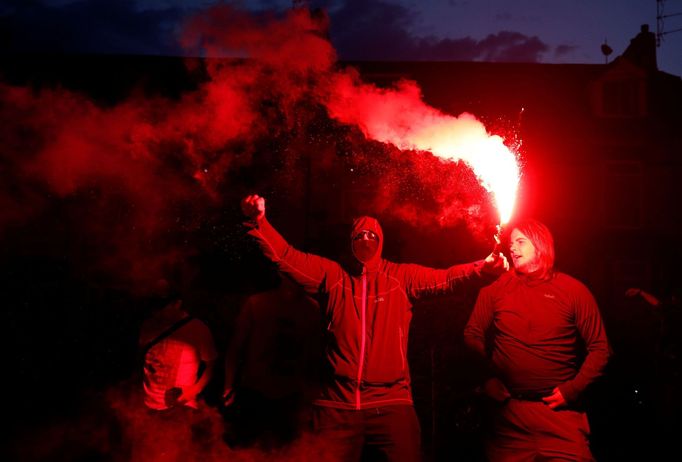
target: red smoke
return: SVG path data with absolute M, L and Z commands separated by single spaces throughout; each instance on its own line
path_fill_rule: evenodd
M 33 219 L 56 201 L 79 197 L 85 202 L 78 211 L 78 234 L 102 254 L 85 257 L 89 265 L 135 290 L 148 285 L 193 250 L 183 236 L 195 231 L 211 207 L 218 207 L 242 185 L 230 183 L 230 172 L 249 165 L 256 146 L 269 138 L 276 140 L 282 171 L 261 172 L 274 183 L 287 182 L 287 168 L 297 168 L 294 159 L 303 154 L 301 148 L 321 152 L 312 138 L 328 145 L 351 142 L 350 154 L 357 167 L 350 175 L 373 185 L 376 192 L 370 200 L 375 210 L 401 215 L 412 220 L 452 225 L 463 218 L 475 227 L 479 209 L 486 208 L 490 198 L 468 180 L 461 184 L 463 166 L 447 165 L 425 153 L 412 153 L 407 161 L 389 147 L 383 152 L 355 136 L 338 140 L 339 131 L 321 135 L 319 107 L 339 123 L 357 127 L 366 137 L 403 148 L 424 149 L 411 138 L 425 127 L 437 127 L 447 117 L 422 102 L 419 89 L 414 82 L 401 82 L 393 89 L 382 89 L 363 83 L 353 70 L 336 70 L 334 49 L 326 38 L 328 23 L 327 16 L 294 9 L 282 17 L 266 16 L 256 18 L 224 5 L 210 9 L 188 21 L 182 40 L 188 48 L 201 49 L 208 55 L 237 56 L 249 59 L 206 59 L 207 78 L 193 91 L 187 91 L 177 99 L 151 98 L 138 91 L 112 107 L 103 107 L 82 94 L 58 89 L 36 90 L 4 86 L 2 90 L 2 136 L 8 148 L 3 155 L 17 186 L 1 192 L 0 201 L 6 211 L 0 224 L 5 228 Z M 348 170 L 337 161 L 323 162 L 326 168 Z M 335 126 L 329 119 L 324 125 Z
M 420 89 L 415 82 L 399 81 L 394 88 L 385 89 L 364 83 L 354 69 L 339 70 L 334 65 L 334 53 L 326 37 L 329 20 L 322 14 L 312 15 L 306 10 L 290 10 L 282 20 L 271 17 L 252 18 L 225 6 L 218 6 L 190 21 L 185 36 L 185 43 L 201 48 L 209 56 L 242 56 L 252 58 L 255 64 L 271 71 L 277 77 L 269 83 L 270 97 L 278 100 L 279 106 L 289 121 L 300 122 L 300 103 L 311 100 L 324 107 L 329 117 L 343 124 L 358 128 L 368 139 L 388 143 L 401 149 L 427 150 L 445 160 L 464 161 L 478 176 L 485 188 L 497 194 L 483 201 L 496 200 L 509 214 L 519 176 L 515 153 L 503 144 L 503 140 L 488 133 L 482 123 L 469 113 L 455 117 L 444 114 L 422 102 Z M 451 224 L 463 218 L 468 222 L 480 207 L 468 205 L 452 198 L 462 189 L 456 184 L 450 193 L 437 184 L 432 184 L 432 193 L 442 205 L 443 213 L 437 213 L 440 224 Z M 391 211 L 418 221 L 416 210 L 420 207 L 401 201 L 394 201 Z M 395 186 L 395 182 L 385 181 L 377 189 L 377 195 L 385 195 Z M 467 184 L 465 190 L 468 195 L 472 188 Z M 377 159 L 366 159 L 371 165 Z M 386 208 L 377 204 L 377 211 Z M 429 162 L 419 158 L 416 163 Z M 444 166 L 441 173 L 450 170 Z
M 218 5 L 210 8 L 187 21 L 183 34 L 182 43 L 185 48 L 204 52 L 206 57 L 239 57 L 255 59 L 263 65 L 278 69 L 289 75 L 302 75 L 328 71 L 334 63 L 336 58 L 335 51 L 327 39 L 328 19 L 323 13 L 313 15 L 310 11 L 301 9 L 290 10 L 281 18 L 268 15 L 257 18 L 246 12 L 240 11 L 226 5 Z
M 295 462 L 303 460 L 329 460 L 326 447 L 311 433 L 304 430 L 297 440 L 286 446 L 265 449 L 257 447 L 233 449 L 224 442 L 224 419 L 215 408 L 203 407 L 192 416 L 192 426 L 182 424 L 161 416 L 150 414 L 141 402 L 142 398 L 139 393 L 134 382 L 112 387 L 104 393 L 89 397 L 87 405 L 58 422 L 32 426 L 30 434 L 11 442 L 9 446 L 10 454 L 18 460 L 34 461 L 43 460 L 107 460 L 117 462 L 173 462 L 182 461 L 221 462 L 225 461 L 244 462 L 265 462 L 275 460 L 281 462 Z
M 3 119 L 10 142 L 9 158 L 14 162 L 12 173 L 34 187 L 26 195 L 35 195 L 36 189 L 44 189 L 61 200 L 86 196 L 85 204 L 77 210 L 79 231 L 85 234 L 94 247 L 100 247 L 93 269 L 107 272 L 135 290 L 156 279 L 182 256 L 183 250 L 171 247 L 164 249 L 163 234 L 180 231 L 178 221 L 182 219 L 174 209 L 179 204 L 192 200 L 199 208 L 213 196 L 214 177 L 220 178 L 221 172 L 210 171 L 215 164 L 207 154 L 246 133 L 254 120 L 238 99 L 213 96 L 214 86 L 207 86 L 203 94 L 192 95 L 178 103 L 162 100 L 131 99 L 111 108 L 98 107 L 84 96 L 61 90 L 45 90 L 34 93 L 24 88 L 3 88 L 5 112 Z M 34 204 L 24 202 L 22 218 L 27 219 Z M 198 171 L 202 171 L 202 182 L 197 182 L 191 175 Z M 186 222 L 182 226 L 194 226 Z
M 425 104 L 421 98 L 421 91 L 415 82 L 400 81 L 392 89 L 380 89 L 362 82 L 356 72 L 351 71 L 336 75 L 326 101 L 327 107 L 331 116 L 343 122 L 357 125 L 367 137 L 392 144 L 402 149 L 417 149 L 431 152 L 445 161 L 465 161 L 480 180 L 482 185 L 492 193 L 504 224 L 508 221 L 512 212 L 520 174 L 516 154 L 505 145 L 502 137 L 490 135 L 483 124 L 470 114 L 464 113 L 456 117 L 445 114 Z

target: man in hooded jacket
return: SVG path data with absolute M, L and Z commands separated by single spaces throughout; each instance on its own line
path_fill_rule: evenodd
M 329 375 L 315 404 L 314 426 L 324 441 L 329 460 L 349 461 L 360 460 L 364 448 L 377 451 L 390 461 L 420 461 L 420 430 L 412 399 L 407 354 L 408 334 L 412 313 L 412 300 L 425 295 L 445 294 L 471 287 L 467 283 L 488 283 L 510 266 L 504 256 L 493 253 L 484 260 L 443 269 L 433 269 L 414 264 L 397 264 L 381 258 L 384 236 L 378 221 L 370 217 L 360 217 L 354 221 L 350 238 L 353 255 L 359 263 L 357 271 L 348 271 L 332 260 L 299 251 L 290 246 L 265 218 L 265 199 L 257 195 L 250 195 L 242 200 L 242 210 L 249 219 L 246 224 L 265 256 L 276 264 L 280 272 L 286 274 L 319 300 L 328 340 L 324 349 Z

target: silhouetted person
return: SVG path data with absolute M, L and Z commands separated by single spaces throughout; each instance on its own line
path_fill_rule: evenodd
M 624 292 L 627 297 L 642 298 L 658 317 L 657 343 L 655 347 L 654 372 L 655 370 L 653 399 L 660 424 L 660 434 L 663 444 L 673 449 L 679 454 L 679 450 L 675 440 L 679 433 L 682 426 L 679 421 L 682 410 L 682 361 L 682 308 L 678 290 L 673 290 L 668 296 L 657 296 L 640 288 L 633 287 Z
M 147 419 L 143 429 L 144 435 L 137 435 L 138 440 L 135 444 L 134 460 L 179 461 L 201 460 L 199 448 L 201 438 L 202 426 L 205 422 L 200 409 L 199 395 L 211 379 L 217 355 L 210 330 L 203 322 L 193 317 L 182 308 L 182 300 L 177 297 L 170 297 L 165 305 L 155 311 L 143 324 L 140 331 L 139 344 L 143 358 L 143 374 L 144 404 L 147 409 Z
M 265 199 L 253 194 L 242 201 L 243 212 L 250 219 L 246 224 L 265 256 L 275 262 L 280 272 L 286 274 L 319 300 L 327 338 L 325 350 L 327 373 L 314 412 L 314 424 L 331 459 L 346 462 L 359 460 L 364 448 L 380 453 L 385 460 L 415 461 L 421 458 L 419 425 L 413 405 L 407 356 L 407 339 L 412 313 L 412 300 L 424 295 L 466 290 L 467 282 L 490 280 L 509 267 L 505 258 L 494 253 L 484 260 L 440 270 L 412 264 L 398 264 L 384 260 L 381 255 L 384 238 L 379 222 L 370 216 L 355 219 L 349 239 L 355 260 L 348 268 L 326 258 L 301 252 L 290 246 L 265 218 Z
M 585 388 L 601 375 L 609 356 L 609 346 L 599 310 L 591 293 L 583 284 L 567 275 L 554 270 L 554 248 L 552 235 L 545 225 L 529 219 L 512 227 L 509 250 L 514 269 L 480 292 L 474 309 L 464 330 L 464 340 L 485 362 L 489 376 L 482 389 L 496 404 L 486 451 L 490 461 L 573 460 L 584 461 L 593 460 L 588 441 L 589 429 L 587 417 L 577 404 Z M 582 340 L 586 349 L 584 360 L 578 346 Z
M 626 291 L 626 297 L 640 297 L 659 315 L 660 325 L 658 350 L 662 379 L 672 379 L 679 383 L 682 376 L 682 306 L 679 295 L 674 290 L 670 295 L 660 298 L 639 288 L 631 288 Z
M 315 383 L 316 354 L 310 349 L 320 348 L 316 338 L 319 331 L 319 318 L 316 304 L 304 294 L 300 288 L 288 279 L 278 277 L 279 286 L 271 290 L 249 296 L 242 306 L 234 326 L 234 334 L 230 342 L 226 356 L 224 397 L 232 418 L 231 435 L 233 445 L 246 445 L 257 444 L 264 447 L 280 446 L 295 439 L 303 425 L 306 400 Z

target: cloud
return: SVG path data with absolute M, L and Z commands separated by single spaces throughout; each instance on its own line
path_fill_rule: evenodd
M 561 57 L 569 55 L 577 51 L 579 47 L 578 47 L 574 45 L 562 44 L 555 47 L 554 54 L 555 57 Z
M 381 1 L 369 2 L 358 0 L 349 0 L 335 10 L 330 8 L 331 26 L 331 38 L 337 49 L 341 59 L 352 60 L 438 60 L 471 61 L 539 62 L 542 55 L 550 49 L 539 37 L 529 37 L 519 32 L 502 31 L 479 40 L 470 37 L 452 38 L 442 38 L 433 36 L 419 37 L 409 33 L 413 22 L 417 20 L 417 13 L 404 6 Z
M 152 9 L 149 3 L 133 0 L 78 0 L 74 2 L 50 4 L 44 1 L 14 2 L 0 13 L 5 30 L 0 49 L 7 52 L 48 52 L 153 55 L 178 55 L 189 54 L 178 44 L 176 31 L 184 18 L 199 6 L 211 2 L 188 2 L 183 5 L 177 2 L 157 2 Z M 527 36 L 519 32 L 503 31 L 478 39 L 470 37 L 448 38 L 433 36 L 417 36 L 410 32 L 418 18 L 418 12 L 406 6 L 381 0 L 369 2 L 358 0 L 336 1 L 327 0 L 312 3 L 327 10 L 331 19 L 330 37 L 342 60 L 428 60 L 538 62 L 549 47 L 540 38 Z M 272 11 L 285 9 L 290 5 L 272 1 Z M 571 51 L 568 47 L 558 47 L 555 53 L 558 57 Z M 267 3 L 258 5 L 262 15 L 262 9 Z
M 498 33 L 489 35 L 484 39 L 478 42 L 477 50 L 478 50 L 482 59 L 489 61 L 533 62 L 538 62 L 542 54 L 550 48 L 536 36 L 530 37 L 517 32 L 507 31 L 502 31 Z

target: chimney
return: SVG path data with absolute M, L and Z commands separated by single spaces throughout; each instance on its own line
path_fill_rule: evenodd
M 649 30 L 648 24 L 643 24 L 639 33 L 635 38 L 631 39 L 630 44 L 623 54 L 623 57 L 632 63 L 646 70 L 654 71 L 658 69 L 657 65 L 656 48 L 656 38 L 654 33 Z

